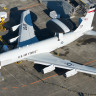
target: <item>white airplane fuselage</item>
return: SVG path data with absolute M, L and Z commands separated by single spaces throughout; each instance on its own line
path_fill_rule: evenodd
M 55 37 L 44 40 L 36 43 L 32 44 L 22 47 L 20 47 L 10 51 L 2 53 L 1 55 L 0 53 L 0 60 L 1 66 L 4 66 L 18 61 L 23 60 L 29 57 L 30 56 L 41 53 L 50 52 L 56 49 L 64 46 L 74 41 L 80 37 L 83 36 L 82 32 L 71 32 L 69 33 L 65 33 L 67 34 L 60 33 L 62 38 L 61 37 L 59 41 L 58 39 L 59 38 L 55 36 Z
M 93 19 L 95 12 L 95 8 L 93 8 L 89 10 L 84 18 L 84 19 L 80 24 L 77 29 L 73 32 L 65 33 L 67 34 L 59 33 L 59 40 L 57 36 L 38 42 L 25 46 L 17 48 L 13 50 L 5 52 L 1 54 L 0 55 L 0 63 L 1 67 L 15 62 L 26 59 L 31 56 L 36 54 L 50 52 L 56 49 L 64 46 L 74 41 L 85 34 L 85 33 L 90 32 L 91 32 L 92 35 L 91 29 L 92 30 L 93 29 L 92 24 Z M 21 28 L 19 32 L 23 32 L 21 30 L 22 29 L 24 32 L 20 35 L 22 37 L 20 37 L 21 39 L 25 37 L 23 36 L 27 36 L 24 34 L 28 34 L 26 32 L 29 31 L 25 28 L 27 28 L 26 26 L 28 25 L 31 30 L 34 31 L 33 28 L 34 27 L 27 22 L 28 23 L 25 27 L 23 26 L 23 29 L 22 28 L 22 27 L 18 27 Z M 61 24 L 58 25 L 62 25 L 61 28 L 66 29 L 58 20 L 53 20 L 56 24 L 56 22 Z M 24 18 L 25 21 L 24 22 L 27 20 L 25 15 L 24 14 L 25 18 L 24 16 L 25 20 Z M 21 21 L 23 20 L 21 17 Z M 93 33 L 96 34 L 94 31 Z M 33 36 L 35 35 L 33 34 L 32 34 Z M 64 31 L 59 31 L 62 32 Z M 27 40 L 29 39 L 24 39 Z M 29 16 L 28 14 L 27 16 Z M 26 24 L 22 24 L 24 25 Z M 26 30 L 28 31 L 25 31 Z M 21 41 L 22 43 L 22 40 Z

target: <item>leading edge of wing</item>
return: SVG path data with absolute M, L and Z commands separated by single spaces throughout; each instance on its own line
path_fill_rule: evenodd
M 52 55 L 51 53 L 43 53 L 35 55 L 34 55 L 30 57 L 29 57 L 25 60 L 32 61 L 33 61 L 39 64 L 49 66 L 49 65 L 53 65 L 58 68 L 68 69 L 69 70 L 76 69 L 76 71 L 90 74 L 96 75 L 96 68 L 91 67 L 83 65 L 81 65 L 77 63 L 72 62 L 68 60 L 64 60 Z

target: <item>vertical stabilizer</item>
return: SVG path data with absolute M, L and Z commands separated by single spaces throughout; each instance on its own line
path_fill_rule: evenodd
M 92 26 L 91 28 L 93 20 L 95 12 L 95 8 L 92 8 L 88 10 L 87 14 L 84 18 L 83 20 L 79 26 L 75 31 L 75 32 L 79 32 L 78 31 L 83 33 L 84 32 L 92 29 Z

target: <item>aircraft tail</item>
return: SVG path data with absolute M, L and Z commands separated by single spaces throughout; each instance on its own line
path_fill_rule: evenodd
M 95 8 L 92 8 L 88 10 L 87 14 L 84 18 L 80 25 L 79 26 L 75 31 L 75 32 L 79 32 L 77 31 L 84 33 L 85 32 L 93 29 L 92 24 L 95 12 Z

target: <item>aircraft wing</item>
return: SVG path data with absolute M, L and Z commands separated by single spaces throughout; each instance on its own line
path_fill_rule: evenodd
M 82 72 L 90 74 L 96 75 L 96 69 L 94 68 L 83 65 L 82 65 L 75 63 L 72 62 L 67 60 L 64 60 L 52 55 L 51 53 L 43 53 L 35 55 L 34 55 L 26 59 L 29 61 L 34 61 L 34 63 L 38 63 L 39 64 L 48 66 L 53 65 L 56 67 L 70 70 L 76 69 L 77 72 Z
M 19 30 L 19 34 L 18 43 L 18 47 L 20 47 L 34 43 L 38 41 L 37 37 L 35 35 L 33 26 L 31 18 L 30 11 L 28 10 L 26 11 L 24 11 L 21 16 L 21 20 Z

